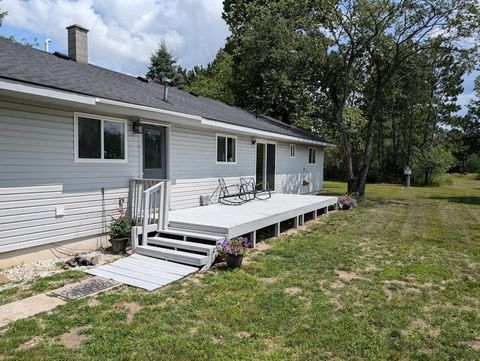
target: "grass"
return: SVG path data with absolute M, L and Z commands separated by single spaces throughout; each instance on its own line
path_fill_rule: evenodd
M 8 303 L 28 297 L 32 296 L 32 295 L 56 289 L 70 283 L 78 281 L 87 277 L 87 275 L 83 272 L 70 270 L 44 277 L 38 278 L 24 284 L 19 283 L 15 286 L 0 291 L 0 305 Z
M 0 331 L 0 359 L 98 359 L 107 360 L 152 359 L 175 360 L 246 359 L 270 360 L 291 359 L 311 360 L 316 359 L 457 359 L 476 360 L 480 357 L 480 182 L 472 177 L 456 177 L 450 186 L 405 189 L 395 185 L 378 184 L 367 186 L 368 198 L 352 211 L 332 213 L 298 233 L 267 240 L 248 256 L 242 269 L 233 271 L 215 269 L 173 284 L 159 291 L 149 293 L 125 286 L 89 299 L 71 301 L 52 312 L 14 323 Z M 329 193 L 344 193 L 344 184 L 326 181 L 325 190 Z M 65 342 L 66 336 L 83 342 Z

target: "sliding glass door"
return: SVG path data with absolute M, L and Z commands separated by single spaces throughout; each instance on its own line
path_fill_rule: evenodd
M 268 183 L 268 188 L 273 191 L 275 188 L 275 171 L 276 149 L 276 145 L 267 143 L 257 143 L 256 148 L 256 183 L 257 189 L 262 190 L 266 190 Z

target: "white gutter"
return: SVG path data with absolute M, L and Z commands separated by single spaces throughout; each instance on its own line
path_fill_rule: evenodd
M 292 136 L 277 133 L 268 131 L 261 130 L 244 126 L 236 125 L 219 121 L 211 120 L 202 118 L 202 124 L 208 126 L 224 130 L 227 130 L 235 132 L 245 133 L 257 136 L 261 136 L 269 138 L 279 139 L 293 142 L 311 144 L 328 147 L 334 147 L 335 145 L 329 143 L 318 141 Z
M 95 98 L 93 97 L 65 91 L 53 89 L 35 85 L 18 82 L 6 79 L 0 79 L 0 90 L 10 91 L 27 95 L 34 95 L 48 98 L 58 100 L 60 100 L 77 103 L 88 105 L 95 105 Z
M 220 121 L 207 119 L 200 116 L 193 115 L 146 106 L 139 105 L 118 101 L 88 96 L 66 91 L 58 90 L 36 85 L 29 84 L 5 79 L 0 79 L 0 90 L 5 90 L 28 95 L 34 95 L 52 99 L 65 101 L 87 105 L 93 105 L 101 104 L 135 110 L 139 111 L 143 111 L 186 119 L 195 121 L 204 126 L 221 130 L 248 134 L 253 136 L 271 138 L 298 143 L 311 144 L 327 147 L 334 147 L 335 145 L 329 143 L 318 141 L 261 130 L 254 128 L 232 124 Z

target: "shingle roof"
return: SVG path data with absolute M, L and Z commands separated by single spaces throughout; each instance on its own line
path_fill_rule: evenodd
M 243 109 L 201 96 L 197 96 L 173 87 L 169 89 L 168 101 L 163 100 L 163 85 L 151 82 L 147 83 L 131 76 L 89 64 L 82 64 L 71 60 L 67 60 L 46 52 L 12 42 L 0 37 L 0 78 L 5 78 L 96 97 L 193 115 L 200 116 L 204 118 L 252 128 L 316 141 L 325 142 L 323 138 L 304 131 L 263 115 L 257 115 Z

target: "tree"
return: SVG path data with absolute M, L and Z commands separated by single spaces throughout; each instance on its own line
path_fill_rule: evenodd
M 146 75 L 147 79 L 157 82 L 162 82 L 169 80 L 173 86 L 177 86 L 182 85 L 184 81 L 184 77 L 185 71 L 176 63 L 176 59 L 170 54 L 167 48 L 166 43 L 163 39 L 159 45 L 158 49 L 152 54 L 150 60 L 152 64 L 148 67 L 148 71 Z
M 341 145 L 349 192 L 355 191 L 363 196 L 374 152 L 374 139 L 380 133 L 385 116 L 384 103 L 387 89 L 392 86 L 392 80 L 409 60 L 417 54 L 429 51 L 434 52 L 447 48 L 453 62 L 470 57 L 471 50 L 461 40 L 472 35 L 478 23 L 478 3 L 473 0 L 440 0 L 433 2 L 426 0 L 407 1 L 385 0 L 339 0 L 332 2 L 282 0 L 278 1 L 260 0 L 225 0 L 224 5 L 224 17 L 232 32 L 232 42 L 239 48 L 254 49 L 247 52 L 237 50 L 242 56 L 238 64 L 247 64 L 240 68 L 253 95 L 245 99 L 255 107 L 260 107 L 254 102 L 268 97 L 281 99 L 276 104 L 289 103 L 284 100 L 295 99 L 291 94 L 301 94 L 302 99 L 318 99 L 322 102 L 316 106 L 316 114 L 320 113 L 322 107 L 330 109 Z M 344 116 L 346 107 L 359 107 L 367 123 L 363 135 L 364 147 L 359 165 L 355 165 L 352 146 Z M 268 78 L 271 87 L 265 87 L 262 77 L 273 69 L 277 69 L 276 76 Z M 299 84 L 299 90 L 288 93 L 289 97 L 277 97 L 279 92 L 292 89 L 291 84 Z M 431 104 L 434 111 L 429 119 L 437 125 L 439 111 Z M 288 64 L 293 63 L 300 76 L 289 71 Z M 301 49 L 300 56 L 289 58 L 290 54 L 297 54 L 296 49 Z M 298 107 L 299 102 L 291 102 L 292 107 Z M 291 108 L 288 114 L 295 114 L 295 108 Z M 256 75 L 250 82 L 251 73 Z
M 414 179 L 418 184 L 420 179 L 424 185 L 428 185 L 432 183 L 436 176 L 443 174 L 451 167 L 454 161 L 453 155 L 445 149 L 444 145 L 438 145 L 434 146 L 429 146 L 425 148 L 418 149 L 415 153 L 412 162 L 412 168 Z
M 187 72 L 186 79 L 186 89 L 191 92 L 230 104 L 234 104 L 235 102 L 233 92 L 232 63 L 232 56 L 222 49 L 217 52 L 216 59 L 205 67 L 195 67 L 191 70 Z

